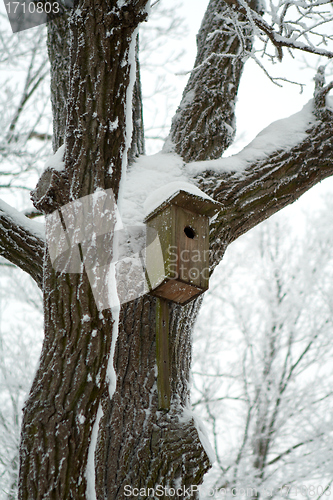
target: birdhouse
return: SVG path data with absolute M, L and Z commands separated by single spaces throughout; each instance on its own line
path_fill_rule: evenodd
M 146 266 L 151 294 L 164 299 L 184 305 L 206 291 L 209 285 L 209 218 L 216 214 L 221 208 L 221 204 L 213 200 L 196 188 L 192 187 L 191 192 L 179 189 L 166 199 L 146 217 L 145 222 L 158 236 L 155 240 L 155 244 L 148 244 L 146 250 Z M 156 247 L 156 240 L 159 246 L 159 252 Z

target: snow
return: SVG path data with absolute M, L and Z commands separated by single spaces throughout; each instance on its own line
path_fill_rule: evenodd
M 180 419 L 181 422 L 186 422 L 192 420 L 194 421 L 194 424 L 198 432 L 199 439 L 212 465 L 215 461 L 215 453 L 209 441 L 208 434 L 206 429 L 203 423 L 195 413 L 189 408 L 184 408 Z
M 211 170 L 220 173 L 224 172 L 240 174 L 255 161 L 264 159 L 277 150 L 285 150 L 293 147 L 306 138 L 308 128 L 316 122 L 316 118 L 313 114 L 313 100 L 311 100 L 297 113 L 287 118 L 274 122 L 258 134 L 256 138 L 238 154 L 214 160 L 195 162 L 187 164 L 176 153 L 164 151 L 150 156 L 141 156 L 129 170 L 127 176 L 123 191 L 123 201 L 120 211 L 124 225 L 142 224 L 146 215 L 155 209 L 158 205 L 181 189 L 203 196 L 203 194 L 195 185 L 194 177 L 207 170 Z
M 295 146 L 306 138 L 308 128 L 316 122 L 316 118 L 313 114 L 313 100 L 310 100 L 301 111 L 286 118 L 275 121 L 259 133 L 254 140 L 250 143 L 241 151 L 235 155 L 214 160 L 195 162 L 186 165 L 186 170 L 189 175 L 197 175 L 206 170 L 211 170 L 217 172 L 242 172 L 250 165 L 256 161 L 264 159 L 276 151 L 289 149 Z
M 146 214 L 144 204 L 147 211 L 153 205 L 149 202 L 145 205 L 145 203 L 149 195 L 154 194 L 156 190 L 170 183 L 171 179 L 175 183 L 189 183 L 189 179 L 185 172 L 183 167 L 184 163 L 181 157 L 175 154 L 162 153 L 158 153 L 150 156 L 141 156 L 128 172 L 125 186 L 124 187 L 124 201 L 120 209 L 121 215 L 124 225 L 142 224 Z
M 85 475 L 87 482 L 86 496 L 87 500 L 96 500 L 95 481 L 95 472 L 94 459 L 97 441 L 100 420 L 103 414 L 101 403 L 100 402 L 98 409 L 95 422 L 92 431 L 91 436 L 91 440 L 89 446 L 87 464 L 86 471 Z
M 86 419 L 82 412 L 78 415 L 78 422 L 82 425 L 83 425 Z
M 65 152 L 65 144 L 63 144 L 63 145 L 59 147 L 55 154 L 50 157 L 46 162 L 44 168 L 45 171 L 47 168 L 51 168 L 60 172 L 60 171 L 64 170 L 65 164 L 63 160 Z
M 13 221 L 13 223 L 21 227 L 35 236 L 40 239 L 45 240 L 45 232 L 44 225 L 35 221 L 30 220 L 21 213 L 12 207 L 2 200 L 0 200 L 0 213 L 2 212 Z
M 152 212 L 160 205 L 165 201 L 166 201 L 182 190 L 195 195 L 199 196 L 204 199 L 207 199 L 213 201 L 209 196 L 194 185 L 188 182 L 180 181 L 174 181 L 163 186 L 159 188 L 150 194 L 146 199 L 143 206 L 144 212 L 146 216 Z
M 110 266 L 109 277 L 109 303 L 112 310 L 112 316 L 114 320 L 112 335 L 112 339 L 109 358 L 108 362 L 107 373 L 107 378 L 109 386 L 109 395 L 111 399 L 116 389 L 116 374 L 113 363 L 114 359 L 115 347 L 118 335 L 119 324 L 120 310 L 120 302 L 117 291 L 116 272 L 116 265 L 113 261 Z M 113 250 L 114 260 L 117 260 L 118 244 L 117 237 L 113 237 Z M 121 219 L 117 218 L 116 226 Z
M 132 39 L 129 47 L 128 58 L 123 62 L 130 66 L 130 75 L 129 84 L 127 88 L 126 95 L 125 106 L 125 146 L 124 151 L 122 157 L 122 168 L 121 179 L 119 187 L 119 200 L 122 200 L 122 194 L 125 181 L 126 177 L 126 172 L 128 160 L 128 151 L 131 145 L 132 136 L 133 130 L 133 123 L 132 108 L 133 92 L 134 86 L 136 79 L 136 43 L 139 27 L 137 27 L 134 31 L 132 35 Z M 122 1 L 124 0 L 117 0 Z
M 116 119 L 112 122 L 109 123 L 109 129 L 111 132 L 117 129 L 119 125 L 119 121 L 117 116 Z

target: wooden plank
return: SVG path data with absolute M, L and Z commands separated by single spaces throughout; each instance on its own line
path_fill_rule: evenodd
M 156 341 L 157 361 L 158 375 L 157 380 L 159 409 L 164 410 L 170 410 L 170 372 L 169 349 L 169 305 L 167 300 L 157 298 L 156 305 Z
M 177 280 L 171 279 L 167 279 L 155 289 L 150 292 L 151 295 L 162 298 L 167 299 L 168 301 L 183 305 L 184 305 L 193 300 L 198 296 L 206 291 L 206 289 L 201 289 L 192 285 L 187 284 Z

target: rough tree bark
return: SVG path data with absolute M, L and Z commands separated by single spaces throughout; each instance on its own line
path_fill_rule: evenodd
M 43 242 L 35 240 L 24 227 L 7 228 L 14 221 L 0 212 L 0 246 L 1 254 L 30 273 L 44 290 L 45 337 L 39 367 L 24 409 L 20 464 L 19 499 L 86 499 L 88 450 L 99 406 L 101 416 L 95 453 L 95 472 L 96 498 L 112 500 L 125 498 L 125 487 L 187 487 L 200 484 L 210 464 L 193 420 L 183 418 L 183 409 L 189 405 L 189 374 L 191 358 L 191 331 L 201 303 L 200 298 L 185 306 L 170 305 L 171 410 L 167 412 L 159 411 L 156 384 L 155 298 L 147 295 L 122 306 L 118 326 L 109 309 L 98 312 L 85 271 L 80 274 L 59 273 L 53 269 L 47 251 L 43 260 Z M 52 100 L 54 115 L 54 149 L 66 141 L 65 171 L 44 173 L 34 194 L 35 207 L 49 214 L 64 204 L 102 189 L 112 188 L 117 200 L 125 167 L 143 152 L 141 103 L 137 70 L 133 119 L 135 131 L 131 144 L 128 108 L 132 90 L 130 85 L 138 24 L 146 19 L 147 0 L 110 1 L 79 0 L 68 17 L 51 22 L 49 28 L 49 52 L 52 70 Z M 215 173 L 208 170 L 192 181 L 224 205 L 211 227 L 211 271 L 217 265 L 230 242 L 298 197 L 313 185 L 333 173 L 331 126 L 331 113 L 324 113 L 325 100 L 317 99 L 317 120 L 304 141 L 288 151 L 277 151 L 268 158 L 249 166 L 241 175 Z M 219 28 L 223 22 L 221 12 L 228 7 L 222 0 L 211 0 L 198 37 L 197 68 L 191 75 L 172 126 L 167 147 L 177 152 L 187 162 L 218 157 L 231 142 L 234 130 L 234 106 L 244 61 L 240 55 L 239 39 L 233 34 L 220 33 Z M 116 324 L 118 331 L 113 360 L 117 379 L 115 391 L 110 398 L 107 370 Z M 247 27 L 242 39 L 249 47 L 252 43 L 252 34 Z M 218 57 L 224 51 L 234 58 Z M 15 252 L 10 243 L 16 239 Z

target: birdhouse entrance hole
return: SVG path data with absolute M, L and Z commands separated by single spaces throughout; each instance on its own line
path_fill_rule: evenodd
M 184 228 L 184 232 L 187 237 L 191 239 L 194 239 L 195 235 L 195 233 L 194 229 L 189 226 L 187 226 Z

